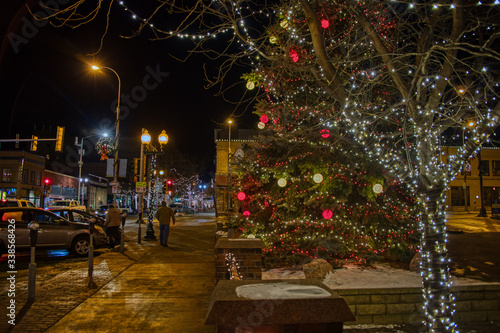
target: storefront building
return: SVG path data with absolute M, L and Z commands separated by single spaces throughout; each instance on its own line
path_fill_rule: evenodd
M 43 180 L 45 167 L 45 158 L 29 152 L 21 151 L 0 151 L 0 168 L 2 172 L 0 186 L 0 199 L 18 199 L 29 200 L 37 206 L 41 206 L 44 188 Z

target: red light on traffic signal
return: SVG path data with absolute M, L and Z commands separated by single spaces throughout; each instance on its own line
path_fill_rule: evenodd
M 49 185 L 51 182 L 51 180 L 49 179 L 45 179 L 44 181 L 45 185 Z
M 172 185 L 172 180 L 168 180 L 167 183 L 168 185 Z

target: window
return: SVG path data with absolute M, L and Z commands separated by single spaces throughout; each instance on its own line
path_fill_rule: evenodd
M 52 215 L 50 215 L 45 212 L 37 212 L 33 211 L 33 218 L 37 223 L 44 224 L 51 224 L 55 223 L 54 216 Z
M 490 175 L 489 168 L 489 160 L 483 160 L 481 161 L 481 165 L 482 175 L 484 176 L 488 176 Z
M 483 186 L 483 197 L 485 206 L 490 206 L 492 202 L 498 200 L 500 197 L 500 188 L 496 187 L 489 187 L 485 186 L 484 188 Z
M 464 187 L 456 186 L 452 186 L 450 190 L 451 190 L 451 206 L 465 206 L 465 205 L 466 200 L 469 207 L 470 203 L 470 195 L 469 188 L 468 185 L 466 191 L 462 188 Z
M 37 171 L 36 180 L 35 186 L 36 185 L 40 186 L 41 184 L 42 173 L 40 171 L 38 173 Z
M 500 161 L 498 160 L 493 160 L 492 163 L 492 175 L 495 176 L 500 176 Z
M 28 184 L 29 170 L 25 169 L 27 170 L 23 170 L 23 174 L 22 181 L 24 184 Z
M 12 168 L 3 168 L 2 175 L 2 182 L 12 182 Z
M 36 178 L 35 180 L 36 174 L 37 173 L 33 170 L 32 172 L 31 170 L 30 179 L 30 184 L 33 184 L 31 185 L 35 184 Z
M 471 165 L 469 161 L 467 161 L 463 166 L 462 170 L 461 171 L 461 175 L 464 176 L 466 175 L 469 176 L 471 175 Z
M 73 216 L 74 222 L 79 222 L 86 223 L 88 222 L 88 218 L 84 215 L 80 213 L 73 211 Z

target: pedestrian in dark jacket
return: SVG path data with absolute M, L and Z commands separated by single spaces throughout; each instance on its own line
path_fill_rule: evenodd
M 160 224 L 160 244 L 163 246 L 168 247 L 167 241 L 168 241 L 170 222 L 172 221 L 173 225 L 175 225 L 175 213 L 172 208 L 166 206 L 166 202 L 162 200 L 162 206 L 158 209 L 156 213 L 156 217 Z
M 118 231 L 121 224 L 121 215 L 118 209 L 112 204 L 108 205 L 108 209 L 104 226 L 110 242 L 109 246 L 113 249 L 119 240 L 118 237 L 119 232 Z

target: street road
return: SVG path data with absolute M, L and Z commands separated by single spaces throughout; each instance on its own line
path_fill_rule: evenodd
M 448 250 L 449 256 L 452 262 L 452 274 L 469 278 L 479 279 L 491 282 L 500 282 L 500 258 L 498 254 L 500 253 L 500 220 L 489 218 L 477 217 L 477 212 L 473 213 L 456 213 L 448 214 L 447 218 L 448 240 Z

